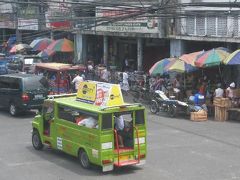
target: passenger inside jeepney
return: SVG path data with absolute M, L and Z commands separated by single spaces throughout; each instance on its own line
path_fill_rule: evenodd
M 127 147 L 132 147 L 133 145 L 133 131 L 132 133 L 133 127 L 133 118 L 132 114 L 125 114 L 115 113 L 114 116 L 114 127 L 117 131 L 118 139 L 118 143 L 120 148 Z
M 54 116 L 54 109 L 53 104 L 45 104 L 43 108 L 42 114 L 43 113 L 44 129 L 44 134 L 48 136 L 50 135 L 50 125 Z
M 75 116 L 75 120 L 76 124 L 80 126 L 84 126 L 88 128 L 94 128 L 98 129 L 98 123 L 97 119 L 94 118 L 94 117 L 83 115 L 85 114 L 79 114 L 81 113 L 77 112 L 73 115 Z

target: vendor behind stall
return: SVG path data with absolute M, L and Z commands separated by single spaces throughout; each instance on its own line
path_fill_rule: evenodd
M 222 98 L 224 95 L 224 90 L 220 87 L 222 87 L 221 83 L 218 83 L 217 86 L 217 88 L 214 93 L 214 97 L 218 98 Z
M 235 84 L 233 81 L 226 90 L 226 97 L 230 99 L 233 99 L 234 97 L 234 93 L 233 92 L 235 88 Z

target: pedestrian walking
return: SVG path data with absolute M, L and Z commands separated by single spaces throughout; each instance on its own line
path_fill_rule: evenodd
M 120 84 L 121 88 L 126 95 L 128 94 L 129 89 L 128 76 L 127 72 L 123 72 L 122 75 L 122 82 Z
M 79 91 L 78 90 L 79 84 L 84 81 L 83 77 L 80 76 L 78 72 L 75 77 L 72 81 L 72 84 L 76 85 L 75 86 L 75 92 Z

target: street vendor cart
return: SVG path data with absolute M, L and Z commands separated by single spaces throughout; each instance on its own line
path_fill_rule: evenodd
M 37 74 L 42 74 L 47 78 L 49 86 L 49 94 L 53 94 L 70 93 L 72 92 L 71 83 L 72 80 L 77 72 L 80 73 L 84 73 L 86 69 L 87 68 L 83 65 L 77 65 L 58 63 L 38 63 L 37 65 L 36 63 L 35 72 Z

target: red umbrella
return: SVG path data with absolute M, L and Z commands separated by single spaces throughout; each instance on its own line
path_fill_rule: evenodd
M 54 55 L 56 53 L 54 51 L 48 50 L 44 50 L 42 51 L 36 55 L 43 58 L 47 58 Z
M 54 41 L 48 38 L 38 38 L 40 39 L 36 39 L 32 41 L 30 45 L 33 49 L 35 51 L 42 51 L 46 49 L 46 48 Z

